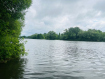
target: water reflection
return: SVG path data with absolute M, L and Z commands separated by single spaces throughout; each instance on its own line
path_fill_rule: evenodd
M 105 57 L 104 53 L 105 49 L 97 47 L 100 46 L 98 45 L 105 47 L 104 44 L 104 43 L 85 42 L 73 41 L 66 41 L 48 40 L 29 40 L 27 44 L 26 45 L 26 49 L 30 48 L 28 49 L 31 51 L 28 51 L 29 55 L 27 57 L 29 61 L 28 62 L 26 66 L 24 77 L 24 78 L 28 79 L 32 78 L 30 79 L 95 79 L 103 79 L 105 77 L 104 74 L 104 68 L 103 64 L 104 66 L 105 64 L 101 62 L 104 61 L 105 61 L 104 58 L 101 57 Z
M 78 77 L 68 76 L 58 75 L 60 76 L 50 77 L 45 77 L 41 78 L 40 77 L 38 78 L 34 78 L 36 77 L 30 79 L 86 79 L 83 77 Z
M 26 48 L 30 48 L 30 51 L 28 51 L 29 55 L 28 56 L 29 62 L 28 62 L 25 70 L 27 70 L 24 75 L 24 77 L 28 79 L 32 78 L 35 79 L 33 78 L 40 79 L 83 79 L 85 78 L 80 75 L 74 75 L 74 73 L 80 73 L 82 72 L 78 71 L 73 72 L 72 67 L 73 69 L 74 65 L 72 61 L 71 57 L 72 56 L 72 58 L 77 57 L 78 57 L 78 47 L 76 43 L 75 44 L 73 43 L 72 45 L 72 42 L 68 44 L 63 41 L 53 41 L 43 40 L 43 41 L 41 40 L 36 42 L 36 40 L 31 40 L 31 42 L 34 41 L 33 44 L 34 45 L 28 44 L 30 41 L 27 43 Z M 73 56 L 74 53 L 75 56 Z M 71 56 L 70 53 L 72 54 Z
M 28 41 L 26 45 L 25 46 L 26 50 L 30 49 L 27 52 L 29 53 L 28 56 L 22 58 L 24 59 L 15 60 L 4 65 L 2 64 L 0 64 L 0 75 L 2 79 L 39 79 L 104 79 L 105 77 L 105 43 L 103 42 L 88 42 L 70 41 L 44 40 L 39 40 L 30 39 L 26 40 Z M 6 77 L 5 75 L 6 73 Z M 25 59 L 26 58 L 28 59 Z
M 26 58 L 22 58 L 20 59 L 12 60 L 5 64 L 0 64 L 0 79 L 23 79 L 24 69 L 27 62 L 27 59 Z

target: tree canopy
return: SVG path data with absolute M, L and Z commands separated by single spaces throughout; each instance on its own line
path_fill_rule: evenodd
M 22 28 L 24 25 L 24 16 L 26 12 L 25 10 L 28 9 L 32 2 L 31 0 L 0 0 L 0 61 L 4 61 L 9 59 L 14 58 L 20 57 L 20 55 L 24 55 L 25 53 L 25 51 L 23 43 L 20 43 L 19 39 L 20 33 L 21 35 Z
M 25 38 L 40 39 L 46 39 L 53 40 L 57 39 L 62 40 L 67 40 L 82 41 L 105 41 L 105 32 L 103 32 L 99 30 L 93 29 L 89 29 L 86 31 L 84 31 L 78 27 L 70 27 L 72 28 L 65 29 L 63 33 L 59 34 L 61 33 L 57 34 L 57 33 L 53 31 L 49 31 L 48 33 L 40 34 L 41 36 L 42 34 L 43 38 L 38 38 L 37 35 L 40 35 L 38 34 L 34 34 L 30 36 L 28 36 L 26 37 L 25 35 Z

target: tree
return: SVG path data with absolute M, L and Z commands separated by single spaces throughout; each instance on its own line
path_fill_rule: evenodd
M 105 41 L 105 32 L 103 32 L 102 37 L 103 35 L 102 41 Z
M 57 34 L 53 31 L 49 31 L 48 33 L 40 34 L 34 34 L 30 36 L 28 36 L 29 38 L 38 39 L 46 39 L 53 40 L 57 39 L 64 40 L 73 40 L 78 41 L 76 40 L 83 41 L 105 41 L 105 32 L 99 31 L 101 30 L 92 29 L 88 29 L 88 31 L 84 31 L 82 30 L 78 27 L 74 27 L 74 29 L 72 26 L 71 28 L 65 29 L 63 33 L 62 34 L 58 33 L 60 34 Z
M 57 39 L 57 34 L 53 31 L 49 31 L 47 34 L 47 39 L 51 39 L 52 40 Z
M 13 58 L 21 57 L 20 56 L 25 54 L 24 44 L 22 43 L 20 43 L 19 38 L 19 34 L 20 36 L 22 28 L 24 25 L 24 20 L 25 10 L 30 6 L 32 1 L 30 0 L 0 0 L 0 61 L 3 61 Z
M 78 37 L 78 33 L 82 30 L 78 27 L 76 27 L 74 28 L 74 32 L 76 35 L 76 40 Z
M 77 39 L 80 37 L 78 35 L 81 30 L 79 27 L 75 27 L 75 28 L 72 27 L 68 29 L 65 29 L 65 32 L 63 34 L 63 39 L 67 40 L 71 40 L 70 39 L 72 40 Z
M 37 39 L 44 39 L 44 38 L 43 34 L 37 34 Z

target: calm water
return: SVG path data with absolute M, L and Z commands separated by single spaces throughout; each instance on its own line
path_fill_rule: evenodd
M 11 61 L 6 64 L 0 64 L 0 79 L 105 79 L 105 42 L 91 42 L 73 41 L 68 41 L 50 40 L 42 40 L 28 39 L 24 39 L 28 41 L 27 42 L 25 46 L 27 52 L 29 53 L 28 56 L 25 56 L 20 59 L 14 60 Z

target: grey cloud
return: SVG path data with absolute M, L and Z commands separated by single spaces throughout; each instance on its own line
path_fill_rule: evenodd
M 78 6 L 76 5 L 78 0 L 65 0 L 67 1 L 61 0 L 40 0 L 39 2 L 41 3 L 39 5 L 41 6 L 38 8 L 36 8 L 37 12 L 37 17 L 35 18 L 42 18 L 46 16 L 48 16 L 52 18 L 52 17 L 56 17 L 61 15 L 64 14 L 62 15 L 75 12 Z M 73 2 L 74 2 L 74 3 L 73 4 Z M 77 6 L 77 7 L 76 8 L 76 6 Z
M 94 6 L 95 10 L 96 10 L 100 11 L 105 12 L 105 0 L 101 0 Z
M 104 15 L 105 13 L 105 8 L 104 10 L 105 5 L 103 4 L 105 4 L 105 0 L 33 0 L 33 4 L 32 5 L 28 11 L 25 17 L 26 21 L 25 19 L 25 24 L 26 24 L 24 28 L 23 27 L 22 35 L 29 35 L 35 33 L 42 33 L 47 32 L 51 30 L 52 30 L 58 33 L 63 31 L 63 30 L 68 28 L 77 26 L 84 30 L 86 30 L 90 28 L 101 29 L 99 30 L 105 31 L 104 25 L 105 25 L 104 21 L 105 21 Z

